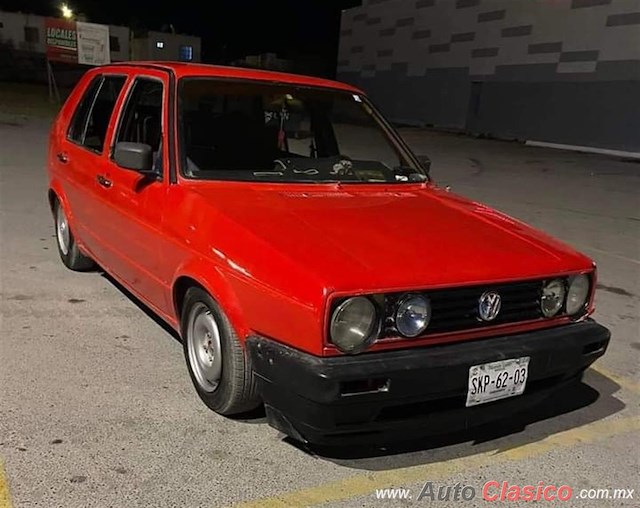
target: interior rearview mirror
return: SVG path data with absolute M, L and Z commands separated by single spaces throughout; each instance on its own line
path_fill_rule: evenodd
M 115 147 L 114 154 L 114 160 L 118 166 L 145 174 L 153 174 L 153 151 L 151 146 L 143 143 L 125 142 L 118 142 Z
M 417 158 L 421 166 L 426 173 L 429 174 L 431 165 L 431 161 L 429 157 L 425 155 L 417 155 Z

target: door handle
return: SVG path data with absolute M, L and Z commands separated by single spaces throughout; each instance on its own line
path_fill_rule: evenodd
M 65 152 L 61 152 L 56 155 L 56 156 L 60 163 L 66 164 L 69 160 L 68 156 Z
M 97 175 L 96 179 L 97 179 L 98 184 L 107 189 L 111 187 L 112 186 L 112 182 L 108 179 L 106 178 L 102 175 Z

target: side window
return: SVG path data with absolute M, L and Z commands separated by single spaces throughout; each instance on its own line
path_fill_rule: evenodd
M 103 81 L 103 76 L 98 76 L 90 83 L 78 104 L 73 115 L 67 134 L 68 139 L 80 144 L 83 142 L 85 127 L 86 126 L 89 113 L 95 100 L 96 95 Z
M 68 138 L 96 152 L 102 153 L 106 134 L 116 101 L 125 82 L 126 78 L 122 76 L 104 76 L 93 80 L 75 112 L 68 134 Z
M 163 82 L 149 78 L 139 78 L 134 82 L 121 117 L 115 142 L 126 142 L 143 143 L 149 145 L 153 150 L 156 169 L 161 169 L 162 153 L 162 116 L 163 94 Z

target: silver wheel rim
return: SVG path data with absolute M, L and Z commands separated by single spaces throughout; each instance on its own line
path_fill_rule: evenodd
M 69 253 L 70 237 L 68 222 L 65 214 L 61 206 L 59 206 L 57 211 L 56 224 L 57 241 L 60 249 L 63 254 L 66 255 Z
M 222 371 L 222 356 L 220 330 L 210 309 L 205 304 L 198 302 L 192 308 L 189 315 L 187 330 L 187 347 L 189 362 L 195 378 L 200 388 L 206 392 L 214 392 L 219 384 Z

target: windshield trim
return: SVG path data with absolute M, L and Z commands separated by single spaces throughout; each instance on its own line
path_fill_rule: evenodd
M 342 95 L 353 95 L 354 92 L 333 87 L 293 83 L 281 81 L 197 75 L 177 78 L 175 107 L 176 111 L 177 150 L 178 174 L 180 178 L 191 181 L 218 181 L 229 182 L 234 181 L 252 183 L 295 183 L 290 181 L 282 182 L 267 180 L 237 180 L 191 176 L 185 171 L 188 166 L 186 152 L 183 148 L 185 144 L 182 99 L 182 92 L 185 82 L 202 80 L 226 83 L 243 83 L 268 85 L 276 87 L 287 87 L 305 90 L 318 90 L 330 92 Z M 357 93 L 360 98 L 370 109 L 372 115 L 382 129 L 395 150 L 422 171 L 426 177 L 425 184 L 432 181 L 428 172 L 423 170 L 421 164 L 416 156 L 396 130 L 364 93 Z M 382 183 L 389 185 L 421 184 L 421 182 L 408 182 L 404 181 L 390 182 L 350 181 L 339 181 L 340 184 L 372 184 L 376 185 Z M 335 181 L 319 181 L 312 184 L 320 184 L 337 185 Z

